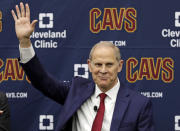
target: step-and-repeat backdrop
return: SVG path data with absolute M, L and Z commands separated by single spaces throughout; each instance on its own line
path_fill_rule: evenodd
M 34 31 L 31 36 L 32 43 L 39 58 L 45 69 L 55 77 L 64 81 L 69 81 L 74 76 L 80 76 L 91 79 L 91 75 L 88 70 L 87 61 L 88 55 L 91 48 L 94 44 L 100 41 L 112 41 L 116 46 L 120 48 L 124 61 L 123 70 L 119 75 L 121 81 L 130 88 L 138 91 L 143 95 L 148 97 L 153 101 L 154 119 L 156 131 L 176 131 L 180 130 L 180 126 L 179 122 L 180 118 L 180 40 L 180 1 L 178 0 L 104 0 L 50 0 L 23 0 L 24 3 L 29 3 L 31 10 L 31 20 L 35 19 L 39 20 Z M 58 121 L 57 117 L 61 110 L 61 105 L 42 95 L 42 93 L 33 88 L 18 62 L 17 58 L 19 57 L 18 40 L 15 33 L 13 17 L 11 15 L 11 11 L 21 0 L 1 0 L 0 3 L 0 91 L 4 92 L 8 98 L 11 111 L 11 125 L 12 131 L 37 131 L 42 130 L 53 131 Z

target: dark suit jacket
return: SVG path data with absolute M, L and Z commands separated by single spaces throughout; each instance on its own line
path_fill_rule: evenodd
M 56 131 L 71 130 L 72 121 L 72 117 L 80 107 L 94 92 L 95 88 L 95 83 L 87 79 L 78 77 L 73 78 L 71 83 L 65 83 L 54 79 L 48 74 L 44 70 L 36 56 L 25 64 L 21 64 L 26 73 L 34 86 L 43 93 L 57 102 L 63 105 L 58 121 L 57 128 L 56 126 Z M 127 88 L 121 84 L 117 97 L 111 125 L 111 131 L 154 131 L 152 112 L 152 105 L 149 99 Z
M 9 131 L 10 129 L 10 114 L 8 104 L 7 97 L 6 99 L 5 93 L 4 95 L 1 91 L 0 93 L 0 110 L 4 111 L 2 112 L 4 113 L 0 115 L 0 131 Z

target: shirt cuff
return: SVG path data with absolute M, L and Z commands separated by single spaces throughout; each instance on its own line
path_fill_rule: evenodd
M 35 52 L 32 46 L 32 45 L 28 48 L 21 48 L 19 44 L 20 58 L 20 63 L 24 63 L 24 64 L 28 62 L 35 56 Z

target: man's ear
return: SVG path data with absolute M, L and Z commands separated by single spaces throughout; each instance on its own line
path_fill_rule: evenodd
M 91 60 L 89 59 L 88 58 L 87 62 L 89 70 L 89 72 L 92 72 L 91 67 L 92 69 L 91 64 Z
M 122 60 L 120 60 L 119 62 L 119 66 L 118 69 L 119 67 L 118 72 L 120 72 L 122 71 L 122 69 L 124 61 Z

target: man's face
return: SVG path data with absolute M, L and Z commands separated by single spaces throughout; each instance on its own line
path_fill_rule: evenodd
M 122 70 L 123 60 L 117 61 L 115 53 L 113 49 L 114 48 L 108 47 L 96 47 L 92 55 L 92 59 L 87 61 L 89 62 L 88 63 L 89 69 L 92 74 L 93 79 L 96 84 L 97 84 L 101 91 L 105 92 L 112 88 L 116 84 L 118 79 L 117 78 L 117 74 Z

